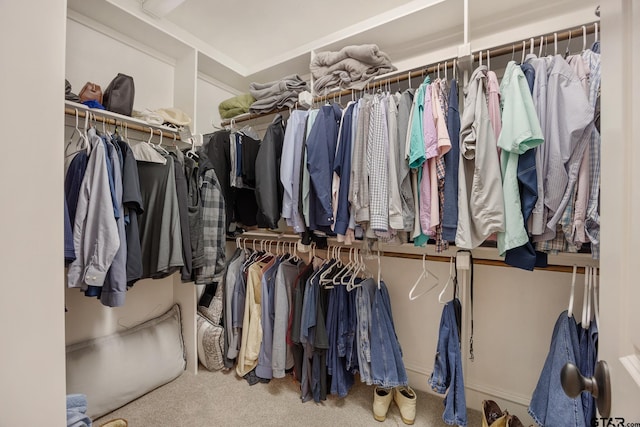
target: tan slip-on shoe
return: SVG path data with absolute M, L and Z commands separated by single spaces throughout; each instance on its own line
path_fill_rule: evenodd
M 482 403 L 482 427 L 506 427 L 507 418 L 509 415 L 506 410 L 503 412 L 495 401 L 491 400 L 484 400 Z
M 384 421 L 386 417 L 390 404 L 393 398 L 392 389 L 387 389 L 381 388 L 376 386 L 374 389 L 373 410 L 374 418 L 378 421 Z
M 416 394 L 409 386 L 401 386 L 394 389 L 394 400 L 400 410 L 402 421 L 406 424 L 411 425 L 415 422 L 416 408 Z
M 106 423 L 100 425 L 100 427 L 127 427 L 128 425 L 127 421 L 126 420 L 121 418 L 117 418 L 106 422 Z

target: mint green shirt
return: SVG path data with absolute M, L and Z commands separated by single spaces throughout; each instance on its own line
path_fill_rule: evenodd
M 412 114 L 409 126 L 409 146 L 407 151 L 409 154 L 409 166 L 412 168 L 419 168 L 426 160 L 425 146 L 423 128 L 423 123 L 424 101 L 426 88 L 430 83 L 430 78 L 428 75 L 419 87 L 415 94 Z
M 505 214 L 505 232 L 498 232 L 498 248 L 500 255 L 504 256 L 507 250 L 522 246 L 528 242 L 529 238 L 524 223 L 521 206 L 517 172 L 519 156 L 528 150 L 536 147 L 544 142 L 543 135 L 530 91 L 525 77 L 520 67 L 513 61 L 509 61 L 500 85 L 502 120 L 502 128 L 497 144 L 502 150 L 501 161 Z

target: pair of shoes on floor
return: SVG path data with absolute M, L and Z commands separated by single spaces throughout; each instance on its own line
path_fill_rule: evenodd
M 491 400 L 486 400 L 482 402 L 482 427 L 524 427 L 524 426 L 517 416 L 509 414 L 506 410 L 503 412 L 495 401 Z
M 100 427 L 127 427 L 128 425 L 127 421 L 121 418 L 111 420 L 105 423 L 100 425 Z
M 416 411 L 416 394 L 409 386 L 401 386 L 390 389 L 381 388 L 376 386 L 374 390 L 373 411 L 375 420 L 383 422 L 385 419 L 392 400 L 394 400 L 400 411 L 402 421 L 406 424 L 410 425 L 414 424 Z

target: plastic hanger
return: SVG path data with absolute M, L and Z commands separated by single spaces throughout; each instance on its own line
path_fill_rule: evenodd
M 557 33 L 554 33 L 554 56 L 558 54 L 558 45 L 557 47 L 558 38 Z
M 481 50 L 479 53 L 479 66 L 482 67 L 483 63 L 482 64 L 482 59 L 483 55 Z
M 570 47 L 571 43 L 572 33 L 573 32 L 569 31 L 569 36 L 567 45 L 565 51 L 565 59 L 568 58 L 568 57 L 570 53 Z
M 343 278 L 347 275 L 351 268 L 352 262 L 353 248 L 349 248 L 349 262 L 343 265 L 342 269 L 334 276 L 333 280 L 332 280 L 334 285 L 343 284 Z
M 586 26 L 583 25 L 581 28 L 582 28 L 583 46 L 582 52 L 586 50 L 587 37 Z
M 515 44 L 512 44 L 512 54 L 511 61 L 514 61 L 515 59 Z
M 422 271 L 420 275 L 414 284 L 409 293 L 409 300 L 413 301 L 421 296 L 426 294 L 439 285 L 439 280 L 437 276 L 427 269 L 426 262 L 426 254 L 423 254 L 422 261 Z M 423 279 L 427 279 L 432 276 L 436 281 L 436 283 L 424 291 L 416 295 L 414 294 L 417 289 L 418 285 L 422 282 Z
M 381 265 L 381 259 L 380 252 L 378 249 L 377 254 L 377 283 L 378 289 L 380 289 L 381 279 L 382 270 Z
M 569 303 L 567 311 L 568 313 L 568 317 L 571 318 L 573 317 L 573 310 L 575 294 L 575 287 L 577 272 L 577 266 L 575 265 L 574 264 L 572 273 L 571 290 Z
M 598 24 L 596 21 L 595 25 L 594 38 L 594 42 L 598 42 L 598 35 L 599 37 L 598 30 Z
M 541 36 L 540 42 L 539 51 L 538 57 L 541 58 L 542 56 L 542 51 L 544 43 L 544 36 Z
M 587 329 L 590 327 L 592 315 L 592 299 L 593 277 L 593 267 L 590 267 L 589 270 L 588 290 L 587 307 Z
M 581 325 L 583 329 L 588 329 L 589 325 L 588 324 L 588 316 L 589 294 L 590 289 L 589 282 L 590 282 L 591 270 L 589 266 L 585 266 L 584 281 L 583 303 L 582 310 L 582 314 Z
M 450 262 L 449 277 L 438 297 L 438 301 L 442 304 L 447 304 L 445 303 L 447 302 L 442 299 L 445 294 L 449 284 L 454 283 L 455 285 L 456 279 L 455 266 L 454 262 L 454 258 L 453 255 L 450 259 Z
M 526 42 L 524 39 L 522 42 L 522 53 L 521 64 L 524 63 L 526 51 Z
M 598 282 L 598 269 L 599 268 L 595 267 L 592 269 L 593 279 L 592 288 L 593 296 L 594 319 L 596 323 L 596 326 L 599 330 L 599 317 Z
M 529 40 L 530 46 L 530 52 L 528 53 L 533 54 L 534 52 L 534 48 L 535 42 L 534 38 L 530 38 L 530 42 Z
M 79 126 L 79 113 L 77 107 L 75 110 L 75 126 L 65 148 L 65 156 L 67 156 L 75 153 L 86 148 L 88 150 L 89 145 L 87 140 L 84 134 L 80 131 Z M 75 142 L 75 152 L 68 154 L 68 150 L 72 145 L 74 141 L 74 137 L 77 133 L 78 138 Z
M 409 89 L 413 88 L 412 87 L 411 80 L 411 71 L 409 71 L 408 74 L 408 81 Z

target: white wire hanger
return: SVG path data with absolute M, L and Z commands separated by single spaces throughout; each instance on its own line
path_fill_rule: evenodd
M 409 293 L 409 300 L 413 301 L 429 292 L 435 288 L 439 285 L 439 278 L 428 269 L 426 263 L 426 254 L 423 254 L 422 261 L 422 270 L 420 275 L 414 284 Z M 431 277 L 435 279 L 435 283 L 425 290 L 419 293 L 420 294 L 415 294 L 418 288 L 422 281 L 430 278 Z
M 594 319 L 596 323 L 596 326 L 599 330 L 599 307 L 598 296 L 599 298 L 598 291 L 598 282 L 599 276 L 597 266 L 592 269 L 593 278 L 592 285 L 593 299 Z
M 574 264 L 572 273 L 571 290 L 568 308 L 567 310 L 567 314 L 569 318 L 573 318 L 573 310 L 575 295 L 575 287 L 577 272 L 577 266 L 575 265 Z
M 456 280 L 456 276 L 454 259 L 453 255 L 450 259 L 450 262 L 449 277 L 438 297 L 438 301 L 442 304 L 446 304 L 446 301 L 443 301 L 443 298 L 449 285 L 451 283 L 455 284 Z
M 591 279 L 591 267 L 586 266 L 584 276 L 584 290 L 583 297 L 582 318 L 581 325 L 583 329 L 588 329 L 590 325 L 590 301 Z

